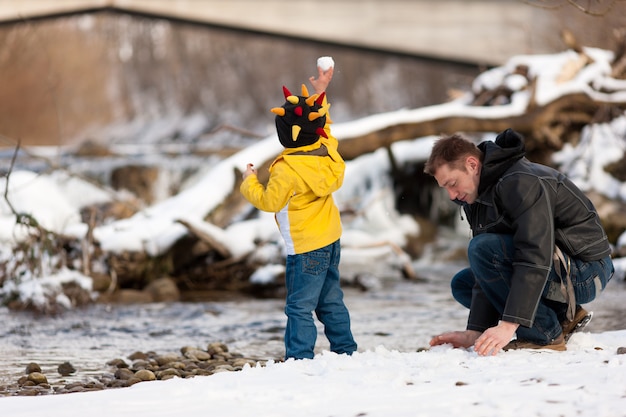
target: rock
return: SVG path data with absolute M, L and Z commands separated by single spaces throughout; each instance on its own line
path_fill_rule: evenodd
M 113 294 L 110 301 L 121 304 L 145 304 L 150 303 L 154 301 L 150 293 L 145 291 L 136 290 L 130 289 L 121 289 Z
M 19 391 L 19 395 L 22 396 L 34 396 L 46 394 L 48 393 L 48 390 L 39 386 L 25 386 Z
M 92 290 L 96 292 L 104 292 L 110 289 L 112 283 L 112 279 L 110 275 L 102 273 L 95 272 L 91 272 L 90 276 L 92 280 Z
M 167 364 L 168 368 L 175 369 L 183 370 L 186 369 L 186 365 L 184 362 L 178 361 L 172 361 L 174 362 L 170 362 Z
M 175 302 L 180 300 L 180 292 L 175 282 L 170 278 L 164 277 L 155 280 L 149 283 L 143 290 L 147 292 L 151 295 L 152 299 L 156 302 Z
M 119 190 L 124 189 L 129 191 L 136 195 L 143 201 L 149 204 L 155 201 L 156 195 L 155 187 L 158 185 L 159 167 L 136 165 L 128 165 L 115 168 L 111 173 L 111 184 L 113 188 Z
M 158 372 L 157 377 L 158 375 L 158 379 L 163 380 L 168 379 L 172 377 L 181 377 L 181 373 L 176 369 L 171 368 Z
M 185 366 L 184 370 L 187 371 L 191 371 L 195 369 L 198 369 L 199 367 L 197 363 L 203 361 L 198 361 L 186 360 L 183 362 Z
M 197 347 L 187 346 L 180 349 L 182 356 L 172 352 L 159 355 L 155 352 L 135 352 L 129 356 L 133 361 L 131 369 L 124 359 L 116 358 L 106 363 L 115 369 L 114 373 L 105 371 L 98 377 L 90 377 L 90 382 L 71 382 L 63 386 L 51 386 L 44 374 L 36 370 L 41 368 L 33 362 L 27 366 L 28 375 L 21 376 L 16 384 L 5 386 L 0 386 L 0 396 L 11 395 L 31 396 L 51 394 L 66 394 L 116 388 L 128 387 L 143 381 L 166 380 L 174 378 L 191 378 L 197 376 L 207 376 L 222 372 L 240 371 L 247 365 L 253 367 L 266 365 L 267 360 L 259 360 L 244 358 L 242 354 L 230 352 L 227 345 L 218 342 L 209 344 L 206 352 Z M 77 371 L 68 361 L 58 366 L 59 374 L 66 375 Z
M 617 354 L 626 354 L 626 347 L 619 347 L 617 350 Z
M 180 351 L 183 355 L 190 351 L 200 350 L 199 348 L 191 346 L 183 346 L 180 350 Z
M 70 282 L 62 284 L 63 293 L 70 301 L 72 306 L 82 306 L 86 305 L 91 304 L 93 300 L 92 291 L 82 287 L 82 286 L 75 282 Z
M 228 347 L 225 344 L 221 343 L 210 343 L 207 348 L 207 352 L 211 354 L 212 356 L 217 355 L 221 355 L 228 351 Z
M 140 359 L 134 362 L 131 368 L 134 372 L 144 369 L 148 369 L 152 367 L 151 363 L 148 361 Z
M 161 355 L 156 358 L 156 362 L 157 362 L 159 366 L 161 366 L 174 362 L 178 361 L 179 359 L 178 355 L 173 353 L 171 353 L 167 354 Z
M 69 362 L 65 362 L 58 366 L 58 373 L 63 376 L 67 376 L 72 374 L 76 372 L 76 371 L 75 367 Z
M 247 365 L 251 366 L 252 367 L 256 366 L 256 365 L 255 361 L 249 359 L 243 358 L 237 358 L 232 361 L 232 366 L 236 368 L 242 368 Z
M 45 375 L 39 372 L 31 372 L 28 376 L 28 381 L 30 381 L 37 385 L 42 384 L 46 384 L 48 383 L 47 379 Z
M 206 369 L 196 369 L 198 370 L 194 370 L 192 374 L 195 376 L 208 376 L 213 374 L 214 373 L 210 370 Z
M 106 146 L 92 140 L 87 140 L 79 146 L 74 153 L 79 156 L 100 157 L 109 157 L 115 154 Z
M 215 367 L 213 370 L 214 373 L 223 372 L 228 372 L 236 370 L 231 366 L 227 364 L 223 364 L 225 365 L 220 365 Z
M 25 373 L 28 374 L 35 372 L 40 372 L 42 371 L 40 366 L 37 363 L 33 362 L 32 362 L 27 365 Z
M 117 358 L 107 362 L 107 365 L 112 366 L 118 368 L 128 368 L 129 366 L 123 359 Z
M 138 378 L 133 376 L 126 381 L 128 386 L 131 386 L 137 383 L 142 382 L 142 380 Z
M 134 376 L 142 381 L 152 381 L 156 380 L 156 376 L 155 375 L 152 371 L 143 369 L 145 370 L 140 370 L 136 372 Z
M 107 386 L 109 387 L 112 388 L 117 388 L 128 387 L 129 385 L 127 381 L 128 380 L 117 379 L 116 380 L 109 382 L 111 383 Z
M 181 349 L 181 351 L 186 358 L 196 361 L 206 361 L 211 359 L 211 354 L 207 352 L 203 351 L 199 349 L 192 348 L 185 350 Z
M 217 353 L 213 355 L 212 354 L 212 358 L 216 360 L 227 361 L 231 359 L 232 359 L 232 354 L 229 352 L 224 352 L 222 353 Z
M 129 359 L 134 361 L 139 359 L 146 360 L 150 357 L 146 354 L 147 353 L 137 351 L 132 354 L 128 356 Z
M 134 196 L 129 195 L 119 200 L 100 203 L 97 203 L 83 207 L 80 211 L 81 217 L 85 223 L 89 224 L 94 221 L 94 217 L 97 222 L 101 224 L 105 224 L 111 221 L 128 218 L 135 214 L 142 205 L 142 203 Z M 92 278 L 100 279 L 100 273 L 93 273 Z M 93 289 L 96 291 L 98 284 L 94 283 Z M 111 276 L 108 274 L 108 281 L 111 282 Z
M 65 385 L 64 389 L 67 390 L 73 390 L 79 387 L 82 388 L 83 386 L 83 384 L 79 382 L 73 382 L 75 383 L 70 383 Z
M 123 380 L 128 380 L 133 377 L 135 376 L 134 372 L 129 369 L 125 368 L 118 368 L 114 375 L 116 379 Z

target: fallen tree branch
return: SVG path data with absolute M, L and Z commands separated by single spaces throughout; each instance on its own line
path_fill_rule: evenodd
M 224 245 L 208 233 L 204 231 L 193 225 L 187 221 L 178 218 L 177 222 L 181 224 L 187 228 L 190 233 L 202 241 L 208 244 L 211 248 L 215 250 L 224 258 L 229 258 L 232 256 L 230 250 Z
M 552 138 L 543 136 L 543 129 L 552 125 L 557 118 L 567 119 L 569 114 L 575 115 L 576 126 L 569 126 L 572 130 L 591 121 L 596 113 L 604 106 L 615 106 L 625 110 L 626 103 L 612 103 L 595 101 L 586 94 L 577 93 L 562 96 L 555 100 L 543 106 L 536 106 L 522 114 L 503 117 L 498 116 L 482 117 L 455 116 L 439 118 L 412 123 L 404 123 L 391 126 L 362 135 L 340 139 L 339 144 L 339 150 L 345 160 L 350 160 L 367 153 L 373 152 L 382 147 L 388 147 L 394 142 L 428 136 L 459 132 L 500 132 L 510 127 L 525 136 L 527 148 L 532 151 L 539 144 L 545 144 L 550 142 Z M 588 116 L 585 121 L 584 115 Z

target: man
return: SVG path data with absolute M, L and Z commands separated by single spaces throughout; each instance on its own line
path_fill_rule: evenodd
M 496 355 L 499 351 L 519 348 L 566 350 L 565 341 L 581 322 L 590 318 L 580 305 L 592 301 L 604 288 L 614 273 L 610 246 L 593 204 L 565 175 L 549 167 L 526 160 L 522 135 L 508 128 L 492 141 L 481 142 L 478 146 L 457 134 L 437 140 L 425 167 L 425 172 L 434 176 L 439 185 L 447 190 L 450 199 L 462 205 L 472 230 L 472 237 L 468 249 L 469 267 L 454 275 L 451 285 L 454 298 L 470 310 L 466 330 L 443 333 L 432 338 L 429 345 L 451 344 L 455 347 L 473 347 L 479 355 Z

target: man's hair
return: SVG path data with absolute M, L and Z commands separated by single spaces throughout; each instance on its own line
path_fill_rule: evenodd
M 458 134 L 442 137 L 436 141 L 432 149 L 430 157 L 425 163 L 424 172 L 430 175 L 434 176 L 438 168 L 446 164 L 450 165 L 450 169 L 459 169 L 465 171 L 465 159 L 469 156 L 474 156 L 482 162 L 483 154 L 481 150 L 472 142 Z

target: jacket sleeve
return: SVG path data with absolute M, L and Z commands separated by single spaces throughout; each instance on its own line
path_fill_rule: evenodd
M 554 249 L 554 204 L 549 185 L 536 176 L 520 173 L 499 181 L 497 193 L 499 201 L 512 224 L 515 249 L 512 265 L 513 269 L 510 285 L 510 290 L 503 313 L 502 319 L 528 327 L 532 327 L 538 305 L 552 265 L 552 256 Z
M 472 291 L 472 299 L 470 307 L 470 312 L 467 324 L 467 330 L 475 330 L 480 332 L 484 332 L 487 329 L 496 325 L 500 317 L 500 313 L 491 304 L 478 284 L 475 284 Z
M 267 186 L 264 187 L 258 180 L 257 175 L 250 175 L 243 181 L 240 187 L 240 191 L 247 200 L 258 209 L 267 212 L 278 212 L 286 205 L 293 194 L 293 186 L 290 180 L 294 175 L 288 172 L 290 169 L 287 164 L 279 162 L 272 166 Z

